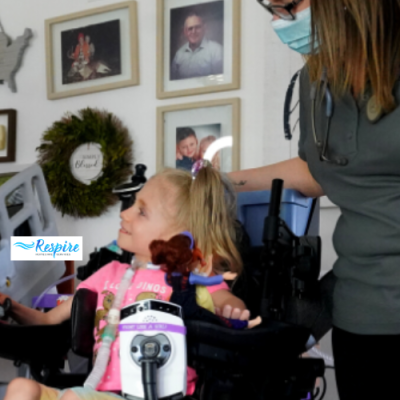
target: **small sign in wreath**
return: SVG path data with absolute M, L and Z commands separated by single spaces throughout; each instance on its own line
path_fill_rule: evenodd
M 76 217 L 96 217 L 105 212 L 108 207 L 116 203 L 118 199 L 112 192 L 112 188 L 126 181 L 132 174 L 132 142 L 127 129 L 117 117 L 110 113 L 95 109 L 88 108 L 78 111 L 78 116 L 69 113 L 59 121 L 55 122 L 44 134 L 42 138 L 42 143 L 37 149 L 39 153 L 39 164 L 43 170 L 52 202 L 56 209 L 62 213 Z

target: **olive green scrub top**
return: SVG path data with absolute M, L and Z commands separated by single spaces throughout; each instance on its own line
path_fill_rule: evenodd
M 318 182 L 329 199 L 340 208 L 341 214 L 333 233 L 333 244 L 338 257 L 333 267 L 337 280 L 334 292 L 333 322 L 335 326 L 352 333 L 361 334 L 400 334 L 400 86 L 398 81 L 393 92 L 399 106 L 392 112 L 384 116 L 376 123 L 371 123 L 367 116 L 366 107 L 371 94 L 369 89 L 358 101 L 349 93 L 338 99 L 334 99 L 334 105 L 327 148 L 328 157 L 346 157 L 349 163 L 345 166 L 321 161 L 314 140 L 312 128 L 310 91 L 311 87 L 307 70 L 304 68 L 300 77 L 300 126 L 299 157 L 306 162 L 314 179 Z M 326 98 L 322 99 L 322 88 L 316 102 L 316 133 L 318 140 L 325 141 L 328 120 L 325 114 Z

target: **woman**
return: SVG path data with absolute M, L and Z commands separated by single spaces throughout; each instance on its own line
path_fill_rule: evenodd
M 399 83 L 400 61 L 400 2 L 396 0 L 296 0 L 291 3 L 286 1 L 273 1 L 265 6 L 273 15 L 273 27 L 282 40 L 293 49 L 305 54 L 306 64 L 300 76 L 300 128 L 299 157 L 273 165 L 232 173 L 231 177 L 241 191 L 269 189 L 272 178 L 283 178 L 286 187 L 296 189 L 309 197 L 325 195 L 342 210 L 334 233 L 333 241 L 338 257 L 333 268 L 337 281 L 334 292 L 333 327 L 332 337 L 338 389 L 341 400 L 354 399 L 397 398 L 398 392 L 396 379 L 400 372 L 400 366 L 389 360 L 390 355 L 395 361 L 400 355 L 400 184 L 400 87 Z M 331 93 L 333 100 L 333 107 L 328 99 Z

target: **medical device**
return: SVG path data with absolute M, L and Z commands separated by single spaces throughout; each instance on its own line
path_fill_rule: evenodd
M 180 307 L 167 302 L 146 300 L 121 309 L 122 302 L 135 274 L 136 270 L 142 266 L 141 262 L 134 260 L 132 266 L 127 268 L 121 281 L 111 307 L 107 316 L 107 324 L 103 333 L 101 345 L 98 351 L 94 368 L 85 382 L 84 387 L 96 389 L 104 375 L 109 361 L 112 346 L 117 336 L 119 329 L 122 391 L 126 398 L 134 400 L 141 399 L 151 400 L 161 398 L 172 398 L 177 400 L 184 397 L 186 390 L 186 329 L 183 323 Z M 160 379 L 157 385 L 157 377 Z
M 181 307 L 171 303 L 158 300 L 143 300 L 121 309 L 121 321 L 119 326 L 120 344 L 120 357 L 122 392 L 125 397 L 132 400 L 140 399 L 153 400 L 167 398 L 177 400 L 183 398 L 186 392 L 186 373 L 187 369 L 186 352 L 186 329 L 183 322 Z
M 47 189 L 45 180 L 42 170 L 36 163 L 29 167 L 1 185 L 0 190 L 0 292 L 27 306 L 31 306 L 32 297 L 40 293 L 48 286 L 62 276 L 65 270 L 65 265 L 63 261 L 48 261 L 44 263 L 39 261 L 11 261 L 10 246 L 12 236 L 58 236 L 58 232 L 54 212 Z M 9 204 L 10 197 L 18 198 L 18 204 Z
M 345 166 L 349 163 L 347 158 L 339 155 L 335 155 L 330 158 L 327 154 L 330 126 L 334 106 L 332 94 L 329 87 L 326 69 L 324 69 L 319 83 L 315 82 L 311 83 L 310 97 L 311 103 L 311 116 L 312 130 L 314 141 L 319 153 L 321 161 L 333 163 L 339 166 Z M 291 110 L 291 105 L 293 94 L 295 84 L 302 70 L 298 70 L 293 76 L 286 92 L 284 107 L 284 130 L 286 140 L 292 140 L 292 131 L 290 123 L 290 116 L 298 104 L 298 102 Z M 315 110 L 318 93 L 321 86 L 324 92 L 326 124 L 325 136 L 324 140 L 316 134 L 316 121 Z M 385 114 L 382 106 L 378 104 L 375 94 L 369 98 L 367 105 L 366 110 L 368 120 L 373 124 L 379 121 Z M 298 120 L 295 125 L 297 125 Z

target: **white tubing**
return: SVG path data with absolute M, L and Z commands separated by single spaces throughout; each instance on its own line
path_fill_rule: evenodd
M 312 347 L 308 352 L 308 353 L 310 356 L 315 355 L 323 359 L 324 359 L 326 366 L 333 367 L 334 367 L 334 361 L 333 357 L 321 351 L 315 347 Z M 311 354 L 312 353 L 314 354 Z
M 128 289 L 135 272 L 141 265 L 140 263 L 134 260 L 132 267 L 128 268 L 124 274 L 114 299 L 113 304 L 107 316 L 107 323 L 102 338 L 102 342 L 97 355 L 94 367 L 85 382 L 83 386 L 95 390 L 100 382 L 106 370 L 109 360 L 112 342 L 114 342 L 120 319 L 120 311 L 123 300 Z
M 83 386 L 96 390 L 97 387 L 105 372 L 109 359 L 111 346 L 114 340 L 110 337 L 103 337 L 102 342 L 101 347 L 100 347 L 96 358 L 95 365 L 90 374 L 86 380 Z

